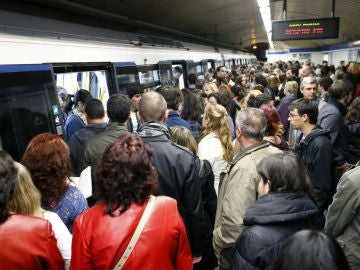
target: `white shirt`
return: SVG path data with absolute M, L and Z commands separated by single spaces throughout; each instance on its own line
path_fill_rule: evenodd
M 226 169 L 228 162 L 223 159 L 224 151 L 221 142 L 214 133 L 210 133 L 203 138 L 199 143 L 198 148 L 198 157 L 203 160 L 208 160 L 211 164 L 214 175 L 214 185 L 216 193 L 218 194 L 219 181 L 220 173 Z
M 43 218 L 47 220 L 51 223 L 54 234 L 57 241 L 57 245 L 60 252 L 64 260 L 65 264 L 65 269 L 69 269 L 71 256 L 71 252 L 72 236 L 65 225 L 57 214 L 53 212 L 47 211 L 46 210 L 43 214 Z
M 138 120 L 136 116 L 136 112 L 130 112 L 131 121 L 133 126 L 133 132 L 136 132 L 138 127 Z

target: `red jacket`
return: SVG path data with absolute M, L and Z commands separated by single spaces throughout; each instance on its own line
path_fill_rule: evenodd
M 100 203 L 81 214 L 75 221 L 73 228 L 72 255 L 70 269 L 75 270 L 100 269 L 113 269 L 123 253 L 132 236 L 144 210 L 146 203 L 142 205 L 133 203 L 127 211 L 120 215 L 118 210 L 114 212 L 114 217 L 104 214 L 104 204 Z M 175 200 L 164 196 L 158 196 L 156 199 L 152 213 L 146 224 L 136 245 L 129 258 L 125 264 L 123 270 L 135 269 L 150 270 L 170 270 L 174 269 L 185 270 L 192 269 L 192 256 L 184 225 L 177 209 L 177 204 Z
M 2 245 L 0 252 L 0 269 L 24 269 L 31 270 L 50 269 L 48 270 L 64 269 L 64 261 L 58 249 L 56 240 L 50 223 L 46 220 L 37 217 L 14 214 L 12 214 L 4 223 L 0 224 L 0 242 Z

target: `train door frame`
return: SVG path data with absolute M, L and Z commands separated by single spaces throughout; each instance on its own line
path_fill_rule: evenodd
M 8 110 L 9 120 L 5 119 L 3 124 L 9 124 L 10 129 L 3 126 L 0 139 L 1 143 L 0 149 L 5 149 L 16 160 L 20 159 L 31 139 L 39 133 L 50 132 L 61 136 L 63 133 L 63 124 L 60 106 L 54 78 L 53 67 L 49 64 L 28 64 L 24 65 L 0 65 L 0 72 L 0 100 L 4 99 L 4 104 L 7 105 L 7 110 L 2 107 L 4 113 L 2 117 L 6 116 Z M 8 142 L 16 142 L 15 147 L 11 148 L 11 145 L 4 145 L 3 136 L 8 136 Z M 35 104 L 42 111 L 33 111 L 33 106 L 30 104 Z M 37 102 L 30 103 L 28 98 L 34 98 Z M 21 99 L 26 106 L 22 107 L 17 107 L 21 103 Z M 40 122 L 37 122 L 35 113 L 37 113 Z M 15 109 L 19 113 L 18 117 L 14 112 Z M 24 118 L 25 113 L 29 119 Z M 4 95 L 3 91 L 7 91 Z

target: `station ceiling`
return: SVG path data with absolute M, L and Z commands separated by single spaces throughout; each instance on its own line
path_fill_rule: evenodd
M 178 37 L 205 43 L 215 43 L 219 46 L 224 45 L 235 48 L 248 49 L 254 44 L 264 44 L 268 42 L 265 30 L 256 0 L 175 0 L 169 1 L 159 0 L 47 0 L 14 0 L 0 2 L 0 9 L 2 9 L 39 16 L 102 27 L 140 33 L 156 33 L 172 37 Z M 316 47 L 346 42 L 360 40 L 360 30 L 359 23 L 360 5 L 359 0 L 336 0 L 335 5 L 335 16 L 340 18 L 340 30 L 338 39 L 274 42 L 275 49 Z M 322 18 L 331 16 L 333 0 L 287 0 L 287 19 Z M 270 0 L 270 5 L 272 21 L 282 19 L 283 0 Z

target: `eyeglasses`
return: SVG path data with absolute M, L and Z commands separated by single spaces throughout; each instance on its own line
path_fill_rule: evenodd
M 289 118 L 294 118 L 296 116 L 301 116 L 298 114 L 289 113 Z

